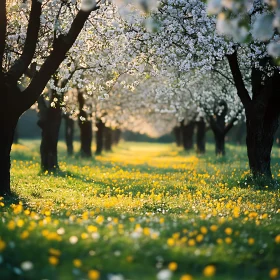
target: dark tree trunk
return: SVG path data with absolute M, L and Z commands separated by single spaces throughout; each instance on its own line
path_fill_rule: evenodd
M 91 147 L 92 139 L 92 123 L 91 121 L 87 121 L 83 122 L 79 121 L 79 123 L 81 134 L 81 150 L 80 148 L 81 156 L 84 157 L 91 157 L 92 155 Z
M 224 133 L 214 132 L 215 144 L 215 151 L 217 156 L 225 156 L 225 135 Z
M 90 120 L 88 115 L 84 109 L 85 104 L 85 100 L 81 91 L 80 90 L 78 94 L 79 110 L 80 110 L 78 123 L 79 123 L 80 130 L 81 150 L 80 148 L 81 156 L 84 157 L 88 158 L 92 156 L 91 146 L 92 142 L 92 121 Z
M 10 154 L 14 136 L 14 131 L 17 124 L 18 118 L 14 117 L 15 116 L 10 116 L 10 114 L 8 111 L 4 111 L 4 113 L 1 109 L 0 114 L 1 126 L 0 149 L 0 196 L 7 195 L 11 193 L 10 186 Z
M 279 126 L 280 102 L 280 98 L 279 83 L 280 77 L 279 73 L 275 73 L 273 77 L 267 78 L 262 84 L 261 74 L 259 70 L 253 69 L 252 74 L 253 93 L 255 97 L 251 102 L 251 106 L 247 109 L 246 113 L 247 139 L 246 137 L 247 150 L 249 161 L 249 166 L 254 177 L 262 175 L 266 176 L 268 178 L 272 178 L 270 163 L 271 163 L 271 153 L 276 132 Z
M 104 132 L 104 147 L 105 151 L 112 151 L 113 137 L 112 133 L 112 129 L 109 127 L 105 127 Z
M 39 40 L 40 21 L 42 10 L 42 1 L 32 0 L 27 29 L 26 36 L 22 52 L 18 59 L 13 64 L 9 69 L 2 69 L 7 36 L 7 26 L 8 18 L 7 14 L 6 1 L 0 1 L 0 79 L 1 97 L 0 120 L 1 127 L 0 146 L 0 194 L 10 194 L 10 157 L 11 147 L 13 140 L 15 127 L 21 114 L 31 107 L 37 100 L 44 89 L 47 83 L 58 68 L 61 63 L 65 58 L 67 53 L 74 43 L 90 14 L 95 8 L 89 11 L 84 11 L 80 10 L 74 18 L 67 34 L 60 35 L 54 39 L 50 55 L 46 58 L 39 71 L 36 73 L 36 63 L 31 63 L 34 58 L 36 47 Z M 27 88 L 20 90 L 18 82 L 24 74 L 28 75 L 29 69 L 32 73 L 31 81 Z
M 252 175 L 256 178 L 259 176 L 264 176 L 270 180 L 272 177 L 270 165 L 271 159 L 271 152 L 276 132 L 279 124 L 280 106 L 280 96 L 279 85 L 280 77 L 279 70 L 275 68 L 273 75 L 267 75 L 258 69 L 254 68 L 252 70 L 251 83 L 252 81 L 252 99 L 250 96 L 245 86 L 238 62 L 237 53 L 235 52 L 231 55 L 227 56 L 238 94 L 245 108 L 246 116 L 247 136 L 246 141 L 249 164 Z M 268 64 L 271 68 L 272 63 L 271 58 L 266 57 L 259 61 L 260 66 L 265 68 Z
M 176 145 L 179 147 L 182 146 L 182 135 L 181 131 L 182 133 L 181 127 L 177 126 L 175 126 L 173 130 L 173 131 L 175 138 Z
M 100 118 L 98 121 L 97 119 L 96 125 L 97 129 L 96 134 L 96 150 L 95 154 L 98 155 L 100 155 L 102 153 L 103 149 L 103 139 L 104 135 L 105 125 Z
M 57 146 L 59 138 L 59 133 L 61 122 L 61 109 L 59 103 L 57 102 L 54 107 L 48 107 L 45 102 L 43 96 L 41 96 L 38 101 L 39 109 L 39 118 L 38 125 L 42 130 L 42 136 L 40 148 L 41 160 L 41 167 L 42 171 L 53 171 L 59 168 L 58 161 Z M 55 96 L 55 93 L 51 99 L 52 101 Z
M 11 165 L 10 158 L 11 148 L 13 143 L 15 131 L 19 118 L 23 112 L 22 105 L 19 98 L 23 95 L 16 84 L 8 85 L 8 87 L 0 67 L 0 86 L 1 90 L 0 94 L 1 96 L 0 119 L 1 130 L 0 137 L 0 196 L 3 196 L 11 194 L 10 181 L 10 169 Z
M 118 145 L 120 141 L 121 135 L 121 130 L 119 129 L 115 129 L 113 132 L 113 144 Z
M 73 155 L 73 145 L 74 127 L 74 120 L 72 118 L 71 119 L 67 113 L 64 117 L 65 121 L 65 139 L 67 147 L 67 152 L 69 156 Z
M 196 137 L 197 151 L 198 154 L 204 154 L 206 149 L 205 150 L 206 136 L 206 125 L 204 120 L 202 119 L 201 119 L 196 123 L 197 127 L 197 133 Z
M 195 122 L 191 121 L 186 125 L 183 124 L 183 122 L 181 123 L 182 137 L 184 150 L 186 150 L 187 151 L 192 149 L 193 147 L 194 142 L 193 139 L 194 134 Z
M 253 117 L 247 120 L 247 136 L 246 140 L 248 156 L 249 160 L 249 165 L 252 172 L 253 176 L 264 175 L 269 178 L 272 177 L 270 165 L 271 159 L 271 152 L 274 140 L 274 135 L 276 131 L 279 124 L 277 118 L 272 121 L 263 120 L 261 126 L 258 119 L 258 118 Z
M 230 123 L 227 126 L 225 120 L 228 111 L 228 107 L 226 102 L 222 100 L 217 104 L 215 105 L 214 112 L 214 116 L 210 116 L 210 126 L 214 134 L 215 144 L 215 151 L 217 156 L 225 156 L 225 137 L 228 132 L 233 126 L 233 124 L 236 118 L 233 118 Z

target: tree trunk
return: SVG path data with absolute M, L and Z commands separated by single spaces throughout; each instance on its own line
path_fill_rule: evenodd
M 85 104 L 85 100 L 83 96 L 83 92 L 79 91 L 78 95 L 79 109 L 80 110 L 78 123 L 79 123 L 80 130 L 81 150 L 80 148 L 81 156 L 84 157 L 88 158 L 92 156 L 91 146 L 92 142 L 92 122 L 93 121 L 89 120 L 89 117 L 87 113 L 84 109 Z
M 228 131 L 232 128 L 234 119 L 231 122 L 231 124 L 226 126 L 226 122 L 225 121 L 228 110 L 228 107 L 226 102 L 222 100 L 217 104 L 215 105 L 214 110 L 214 116 L 210 116 L 210 126 L 214 134 L 215 144 L 215 151 L 217 156 L 225 156 L 225 137 Z
M 275 102 L 271 102 L 267 107 L 262 109 L 258 105 L 262 106 L 262 103 L 253 105 L 251 114 L 247 114 L 247 119 L 246 123 L 247 129 L 247 136 L 246 141 L 247 147 L 247 151 L 249 162 L 250 169 L 254 177 L 262 176 L 263 175 L 268 178 L 272 178 L 271 167 L 270 168 L 271 158 L 271 153 L 273 145 L 276 132 L 279 126 L 279 114 L 277 114 L 279 103 Z
M 61 109 L 58 103 L 53 107 L 48 107 L 45 102 L 43 96 L 41 96 L 38 101 L 39 109 L 40 110 L 39 114 L 39 118 L 38 125 L 42 130 L 42 136 L 40 148 L 41 160 L 41 167 L 42 171 L 53 171 L 59 168 L 58 161 L 57 146 L 59 137 L 59 133 L 61 122 Z
M 272 180 L 271 166 L 270 168 L 271 158 L 271 152 L 274 141 L 274 138 L 279 125 L 280 105 L 279 107 L 280 101 L 279 85 L 280 75 L 276 69 L 273 76 L 266 76 L 258 69 L 252 69 L 252 84 L 253 98 L 249 107 L 247 107 L 246 113 L 247 139 L 246 137 L 247 150 L 249 161 L 249 166 L 254 177 L 264 176 Z M 267 57 L 260 63 L 267 63 L 268 59 Z
M 113 144 L 118 145 L 120 141 L 121 135 L 121 130 L 119 129 L 115 129 L 113 132 Z
M 182 135 L 181 131 L 182 131 L 180 127 L 179 126 L 175 126 L 173 130 L 173 131 L 175 138 L 176 145 L 179 147 L 182 145 Z
M 252 99 L 250 96 L 245 86 L 238 62 L 237 52 L 227 56 L 238 94 L 245 108 L 246 116 L 247 136 L 246 141 L 249 164 L 252 175 L 256 178 L 260 176 L 264 176 L 270 180 L 272 177 L 270 166 L 271 156 L 271 152 L 276 132 L 279 124 L 280 106 L 279 82 L 280 78 L 279 70 L 275 67 L 273 71 L 275 73 L 269 72 L 273 75 L 268 75 L 258 68 L 252 68 L 252 74 L 251 78 L 252 88 Z M 259 65 L 265 69 L 268 65 L 272 70 L 273 63 L 272 59 L 269 57 L 264 57 L 259 61 Z
M 225 135 L 224 133 L 214 132 L 215 144 L 215 152 L 217 156 L 225 156 Z
M 193 138 L 195 125 L 196 124 L 192 121 L 185 125 L 181 123 L 182 135 L 183 145 L 185 150 L 187 151 L 192 149 L 193 147 Z
M 197 133 L 196 137 L 197 151 L 198 154 L 204 154 L 206 149 L 205 148 L 206 126 L 205 121 L 202 119 L 200 119 L 197 123 Z
M 81 150 L 80 148 L 81 156 L 84 157 L 91 157 L 92 155 L 91 147 L 92 139 L 92 122 L 90 121 L 85 121 L 83 122 L 79 120 L 80 131 L 81 133 L 80 137 L 81 143 Z
M 274 140 L 274 134 L 278 126 L 278 119 L 271 123 L 263 123 L 262 128 L 256 120 L 247 120 L 247 137 L 246 142 L 250 168 L 254 177 L 261 175 L 265 175 L 266 177 L 271 178 L 272 177 L 270 165 L 271 159 L 271 152 Z
M 98 155 L 100 155 L 102 153 L 103 149 L 103 140 L 105 125 L 100 118 L 98 121 L 97 119 L 96 125 L 97 129 L 96 134 L 96 150 L 95 154 Z
M 64 117 L 65 121 L 65 139 L 67 147 L 67 152 L 69 156 L 73 155 L 73 144 L 74 126 L 74 120 L 72 118 L 71 119 L 67 113 Z
M 8 195 L 11 193 L 10 184 L 10 154 L 14 136 L 14 132 L 17 124 L 18 118 L 15 117 L 7 111 L 5 112 L 0 111 L 1 128 L 0 147 L 0 159 L 1 157 L 0 164 L 0 196 Z
M 105 127 L 104 130 L 104 145 L 105 151 L 112 151 L 112 139 L 113 141 L 112 134 L 112 129 L 109 127 Z
M 80 10 L 74 18 L 67 34 L 59 35 L 54 41 L 50 55 L 46 58 L 39 71 L 33 76 L 30 83 L 26 89 L 20 90 L 18 84 L 20 77 L 28 72 L 28 69 L 33 59 L 36 59 L 35 54 L 36 46 L 39 40 L 40 21 L 42 10 L 42 1 L 33 0 L 27 26 L 26 38 L 21 56 L 17 59 L 9 69 L 4 70 L 0 66 L 0 79 L 1 97 L 0 120 L 1 129 L 0 144 L 0 191 L 1 195 L 10 193 L 10 157 L 11 147 L 13 140 L 15 127 L 21 114 L 33 105 L 43 91 L 47 83 L 58 68 L 61 63 L 65 58 L 67 53 L 74 43 L 89 16 L 94 9 L 87 11 Z M 3 65 L 3 60 L 7 36 L 7 24 L 8 18 L 7 16 L 6 1 L 0 1 L 0 65 Z

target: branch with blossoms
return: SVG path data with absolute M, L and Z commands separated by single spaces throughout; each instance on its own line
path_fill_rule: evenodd
M 253 40 L 263 42 L 267 47 L 267 53 L 274 58 L 280 58 L 280 10 L 279 1 L 271 1 L 267 0 L 263 1 L 241 0 L 226 1 L 208 0 L 208 14 L 217 15 L 217 29 L 219 33 L 231 37 L 235 42 L 242 43 L 246 43 Z

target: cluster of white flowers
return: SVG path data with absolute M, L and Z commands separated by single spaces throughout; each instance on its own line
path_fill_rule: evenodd
M 279 1 L 263 0 L 228 0 L 224 1 L 218 0 L 208 0 L 208 12 L 211 14 L 218 14 L 217 23 L 217 28 L 219 33 L 230 36 L 237 42 L 243 42 L 249 39 L 254 40 L 265 42 L 267 45 L 268 54 L 276 58 L 280 57 L 280 42 L 279 38 L 280 26 L 280 10 Z
M 77 90 L 84 90 L 85 105 L 83 109 L 93 121 L 102 119 L 108 126 L 127 129 L 156 136 L 169 132 L 181 120 L 189 121 L 212 114 L 215 106 L 222 100 L 226 102 L 229 108 L 227 120 L 233 118 L 240 110 L 241 105 L 235 89 L 225 57 L 237 51 L 243 75 L 249 81 L 249 70 L 253 67 L 261 68 L 260 60 L 269 54 L 277 57 L 280 51 L 279 36 L 280 21 L 278 7 L 269 2 L 258 0 L 227 1 L 209 0 L 207 5 L 203 1 L 191 0 L 113 0 L 109 1 L 81 0 L 43 0 L 43 6 L 39 38 L 34 59 L 38 69 L 52 50 L 55 40 L 67 33 L 72 23 L 73 15 L 77 14 L 80 8 L 85 11 L 94 10 L 67 56 L 48 85 L 50 89 L 55 90 L 60 99 L 64 112 L 70 112 L 74 117 L 78 117 Z M 8 7 L 9 16 L 6 52 L 3 67 L 7 69 L 20 55 L 25 41 L 30 9 L 30 1 L 23 2 L 18 0 Z M 50 104 L 54 107 L 56 101 L 52 100 Z M 251 35 L 250 44 L 245 42 Z

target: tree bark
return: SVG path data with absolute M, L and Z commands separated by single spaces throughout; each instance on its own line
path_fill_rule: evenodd
M 181 131 L 182 133 L 181 127 L 177 126 L 175 126 L 173 130 L 173 133 L 175 137 L 175 140 L 176 144 L 178 147 L 182 146 L 182 135 Z
M 85 122 L 79 121 L 80 130 L 81 134 L 80 136 L 81 144 L 80 152 L 82 157 L 89 158 L 92 156 L 91 146 L 92 140 L 92 122 L 90 121 L 83 121 Z
M 82 157 L 89 158 L 92 156 L 91 146 L 92 142 L 92 122 L 93 121 L 89 120 L 89 117 L 87 113 L 84 109 L 85 104 L 85 100 L 83 96 L 83 92 L 79 91 L 78 94 L 79 110 L 79 112 L 80 110 L 78 123 L 80 128 L 80 137 L 81 145 L 80 152 Z
M 276 70 L 272 77 L 267 77 L 262 82 L 261 71 L 257 69 L 252 69 L 252 83 L 253 97 L 250 108 L 247 109 L 246 114 L 247 138 L 246 137 L 247 150 L 249 161 L 249 166 L 254 177 L 265 175 L 268 178 L 272 178 L 270 163 L 271 163 L 271 153 L 274 141 L 274 138 L 279 125 L 280 105 L 280 93 L 278 85 L 279 85 L 280 75 Z
M 74 126 L 74 120 L 72 118 L 71 119 L 67 113 L 64 117 L 65 123 L 65 139 L 67 147 L 67 153 L 69 156 L 73 155 L 74 148 L 73 147 Z
M 7 36 L 7 19 L 6 0 L 0 1 L 0 80 L 1 96 L 0 123 L 2 127 L 0 142 L 0 194 L 6 194 L 10 193 L 10 153 L 13 140 L 14 132 L 16 125 L 21 114 L 27 110 L 36 102 L 50 79 L 66 56 L 69 50 L 76 40 L 91 12 L 99 8 L 98 5 L 89 11 L 84 11 L 80 10 L 74 18 L 67 34 L 61 35 L 54 39 L 51 52 L 44 62 L 40 70 L 33 75 L 30 83 L 27 88 L 21 91 L 18 84 L 20 77 L 27 72 L 28 68 L 33 60 L 39 36 L 42 1 L 32 0 L 32 4 L 23 51 L 21 55 L 9 69 L 3 69 L 3 60 Z
M 2 90 L 0 94 L 1 95 L 0 118 L 0 125 L 1 129 L 0 140 L 0 196 L 7 195 L 11 194 L 10 183 L 10 154 L 14 136 L 15 129 L 19 119 L 21 112 L 20 104 L 14 101 L 21 93 L 17 87 L 7 87 L 7 84 L 2 82 L 0 83 L 0 87 Z
M 247 139 L 246 137 L 247 150 L 249 161 L 249 165 L 251 170 L 254 177 L 256 177 L 260 175 L 264 175 L 269 178 L 272 178 L 271 167 L 270 168 L 271 158 L 271 152 L 274 140 L 274 135 L 279 125 L 278 119 L 277 118 L 271 121 L 264 119 L 260 125 L 259 121 L 261 121 L 258 117 L 253 116 L 247 120 L 246 125 L 247 123 Z
M 98 121 L 97 119 L 96 125 L 97 129 L 96 134 L 96 150 L 95 154 L 98 155 L 102 154 L 103 148 L 103 140 L 105 125 L 100 118 Z
M 256 178 L 260 176 L 264 176 L 271 180 L 272 176 L 270 164 L 271 160 L 271 152 L 274 140 L 275 134 L 279 125 L 280 105 L 280 94 L 279 85 L 280 75 L 278 69 L 275 69 L 273 75 L 268 75 L 260 70 L 252 67 L 252 74 L 251 78 L 252 88 L 252 98 L 249 96 L 242 77 L 237 58 L 237 53 L 227 56 L 237 90 L 237 92 L 245 108 L 246 116 L 247 138 L 246 136 L 247 151 L 251 173 Z M 273 65 L 271 58 L 265 57 L 259 61 L 260 66 Z
M 61 122 L 61 110 L 60 106 L 58 102 L 56 103 L 55 107 L 47 106 L 44 100 L 44 96 L 41 96 L 38 101 L 39 109 L 39 118 L 38 125 L 42 130 L 42 136 L 40 148 L 41 160 L 41 167 L 42 171 L 54 171 L 59 168 L 58 161 L 57 146 L 59 137 L 59 133 Z M 56 95 L 54 93 L 51 99 L 51 102 Z
M 121 135 L 121 130 L 119 129 L 115 129 L 113 132 L 113 144 L 118 145 L 120 141 Z
M 112 129 L 109 127 L 105 127 L 104 130 L 104 147 L 105 151 L 109 152 L 112 151 L 112 146 L 113 140 Z
M 224 133 L 214 132 L 215 144 L 215 152 L 217 156 L 225 156 L 226 152 L 225 154 L 225 135 Z
M 202 117 L 196 124 L 197 128 L 196 142 L 197 148 L 197 153 L 200 154 L 204 154 L 206 149 L 205 150 L 206 134 L 206 126 L 205 122 Z
M 225 137 L 227 134 L 232 128 L 233 127 L 239 113 L 238 111 L 237 115 L 227 124 L 226 123 L 226 116 L 228 112 L 228 107 L 227 103 L 223 100 L 222 100 L 215 106 L 214 111 L 214 116 L 210 116 L 210 126 L 214 134 L 215 144 L 216 149 L 215 149 L 217 157 L 218 156 L 225 156 L 226 152 L 225 151 Z
M 17 124 L 18 118 L 13 117 L 9 119 L 9 112 L 6 112 L 0 111 L 1 128 L 0 147 L 0 159 L 1 157 L 0 164 L 0 196 L 8 195 L 11 193 L 10 186 L 10 154 L 14 136 L 14 131 Z
M 193 139 L 194 133 L 195 123 L 193 120 L 186 125 L 183 124 L 183 122 L 181 123 L 182 135 L 183 144 L 184 150 L 188 151 L 192 149 L 193 147 Z

